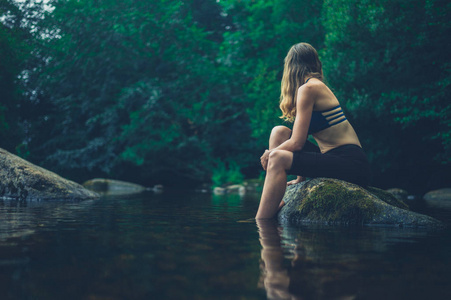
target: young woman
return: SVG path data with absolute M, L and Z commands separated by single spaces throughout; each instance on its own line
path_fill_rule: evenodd
M 261 199 L 256 218 L 272 218 L 284 204 L 282 200 L 287 186 L 300 182 L 306 177 L 326 177 L 339 179 L 364 186 L 368 184 L 370 174 L 368 161 L 357 136 L 353 128 L 346 118 L 335 95 L 323 82 L 322 65 L 318 57 L 317 51 L 310 45 L 306 43 L 300 43 L 293 46 L 286 56 L 281 86 L 280 107 L 283 113 L 282 118 L 293 123 L 293 131 L 284 126 L 278 126 L 273 129 L 270 136 L 269 147 L 260 158 L 263 169 L 267 171 Z M 297 179 L 286 183 L 287 174 L 298 175 Z M 307 141 L 309 133 L 313 136 L 319 147 Z

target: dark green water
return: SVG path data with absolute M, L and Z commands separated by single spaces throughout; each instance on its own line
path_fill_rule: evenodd
M 258 196 L 240 197 L 236 195 L 219 197 L 189 192 L 166 192 L 157 196 L 151 193 L 132 197 L 103 198 L 98 200 L 73 203 L 20 203 L 4 200 L 0 205 L 0 299 L 291 299 L 451 299 L 451 233 L 450 229 L 438 231 L 391 228 L 284 227 L 272 222 L 241 221 L 254 217 L 258 203 Z M 429 209 L 418 204 L 414 209 L 425 212 L 451 224 L 451 212 Z

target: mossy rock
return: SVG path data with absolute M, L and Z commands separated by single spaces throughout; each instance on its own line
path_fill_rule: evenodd
M 442 227 L 443 223 L 431 217 L 410 211 L 406 204 L 389 193 L 377 188 L 369 187 L 367 190 L 361 187 L 344 181 L 326 178 L 316 178 L 288 187 L 283 199 L 286 204 L 279 213 L 278 217 L 281 222 L 286 222 L 297 225 L 302 224 L 320 224 L 361 225 L 377 225 L 419 227 Z
M 366 190 L 371 193 L 378 198 L 386 203 L 397 207 L 403 209 L 409 209 L 409 206 L 400 198 L 395 195 L 391 192 L 389 191 L 385 191 L 381 189 L 373 187 L 367 187 Z
M 99 195 L 83 187 L 79 184 L 69 180 L 65 179 L 54 173 L 29 162 L 0 148 L 0 198 L 26 200 L 81 200 L 94 199 L 99 197 Z

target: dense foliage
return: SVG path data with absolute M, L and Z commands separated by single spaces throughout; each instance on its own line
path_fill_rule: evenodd
M 44 10 L 42 4 L 31 1 L 20 2 L 20 5 L 8 0 L 0 0 L 0 91 L 0 146 L 20 154 L 24 157 L 28 155 L 26 134 L 29 130 L 29 122 L 35 119 L 32 114 L 32 110 L 37 108 L 36 102 L 35 91 L 28 90 L 26 86 L 29 79 L 30 72 L 40 64 L 40 60 L 31 53 L 37 45 L 36 41 L 35 34 L 38 29 L 37 25 L 42 16 Z
M 53 1 L 55 8 L 42 22 L 50 34 L 42 39 L 38 51 L 47 63 L 36 72 L 35 88 L 52 104 L 51 111 L 46 115 L 39 134 L 33 138 L 33 154 L 47 166 L 69 176 L 84 176 L 88 172 L 92 174 L 107 174 L 114 177 L 132 176 L 145 179 L 174 176 L 207 181 L 214 167 L 218 165 L 217 158 L 232 156 L 239 150 L 237 144 L 246 142 L 246 118 L 241 103 L 234 103 L 231 97 L 226 76 L 212 76 L 212 72 L 222 72 L 216 60 L 218 39 L 222 39 L 221 29 L 228 21 L 220 16 L 219 6 L 208 1 L 177 2 L 169 1 L 148 2 L 131 0 L 127 1 Z M 238 163 L 246 163 L 243 159 L 236 158 Z
M 350 1 L 326 0 L 324 4 L 324 23 L 327 34 L 323 54 L 325 70 L 331 84 L 340 96 L 353 120 L 364 145 L 368 149 L 376 176 L 385 176 L 385 186 L 395 180 L 405 186 L 427 186 L 432 189 L 438 185 L 450 184 L 451 140 L 451 106 L 449 100 L 451 96 L 451 56 L 451 23 L 449 17 L 451 10 L 451 2 L 441 0 L 427 1 L 421 0 L 403 1 L 381 0 L 354 0 Z
M 150 184 L 157 182 L 168 183 L 177 180 L 222 183 L 260 175 L 259 157 L 266 145 L 270 129 L 280 123 L 278 105 L 283 58 L 291 45 L 300 41 L 309 42 L 319 50 L 328 83 L 336 92 L 371 159 L 376 185 L 420 186 L 424 189 L 448 184 L 451 163 L 450 82 L 450 20 L 451 4 L 443 0 L 350 0 L 321 0 L 301 1 L 251 0 L 124 1 L 52 0 L 45 5 L 38 1 L 0 0 L 0 54 L 11 59 L 1 61 L 0 146 L 70 178 L 80 181 L 95 176 L 106 176 Z

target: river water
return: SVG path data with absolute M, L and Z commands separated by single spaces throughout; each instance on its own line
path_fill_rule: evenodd
M 401 228 L 284 226 L 270 221 L 256 223 L 252 218 L 255 214 L 258 203 L 258 195 L 237 195 L 215 196 L 187 191 L 157 193 L 147 193 L 135 196 L 119 197 L 105 197 L 97 200 L 69 203 L 0 201 L 0 299 L 272 299 L 451 299 L 451 231 Z M 451 211 L 434 210 L 420 203 L 413 203 L 412 209 L 437 217 L 451 226 Z

